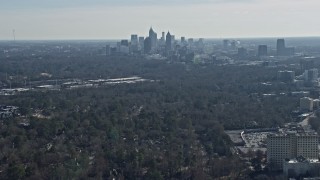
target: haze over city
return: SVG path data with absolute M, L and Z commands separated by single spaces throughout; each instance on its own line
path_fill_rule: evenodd
M 97 0 L 0 0 L 0 179 L 127 179 L 156 180 L 174 179 L 207 180 L 215 179 L 246 180 L 320 179 L 320 21 L 319 0 Z
M 202 1 L 189 0 L 185 1 L 179 0 L 168 1 L 142 0 L 131 1 L 127 0 L 120 1 L 110 0 L 105 1 L 99 0 L 77 0 L 71 1 L 53 0 L 42 1 L 38 0 L 22 1 L 6 1 L 2 0 L 0 10 L 0 21 L 1 25 L 0 36 L 0 40 L 13 40 L 13 30 L 15 30 L 17 40 L 76 39 L 117 39 L 128 38 L 130 34 L 134 33 L 143 35 L 147 34 L 146 29 L 152 26 L 155 30 L 160 32 L 169 30 L 180 36 L 199 38 L 257 37 L 286 37 L 309 36 L 319 36 L 320 28 L 320 21 L 315 21 L 315 17 L 319 17 L 320 13 L 318 9 L 320 2 L 316 0 L 307 0 L 303 1 L 295 0 L 221 0 L 200 0 Z

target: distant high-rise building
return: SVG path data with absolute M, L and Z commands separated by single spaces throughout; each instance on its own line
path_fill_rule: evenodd
M 277 55 L 280 56 L 293 56 L 295 52 L 295 49 L 292 47 L 287 48 L 285 45 L 285 40 L 283 39 L 278 39 L 277 42 Z
M 166 36 L 166 51 L 169 52 L 172 50 L 172 36 L 169 31 Z
M 144 43 L 144 40 L 145 38 L 141 36 L 142 37 L 137 38 L 139 39 L 139 44 Z
M 128 48 L 129 44 L 129 41 L 127 40 L 121 40 L 120 45 L 123 46 L 127 46 Z
M 283 39 L 278 39 L 277 42 L 277 55 L 280 56 L 285 56 L 286 55 L 285 50 L 285 40 Z
M 185 37 L 181 37 L 181 44 L 185 44 L 186 42 L 186 41 Z
M 138 43 L 138 35 L 131 35 L 131 44 L 133 44 L 137 45 Z
M 175 35 L 171 35 L 171 40 L 173 44 L 175 41 Z
M 151 43 L 151 50 L 155 50 L 157 46 L 157 33 L 155 33 L 153 29 L 152 30 L 152 26 L 149 31 L 149 36 Z
M 144 43 L 144 53 L 146 54 L 150 53 L 152 48 L 151 43 L 151 39 L 152 38 L 149 37 L 145 38 Z
M 139 37 L 139 50 L 142 50 L 143 52 L 144 48 L 144 39 L 145 41 L 144 37 Z
M 268 50 L 267 45 L 259 45 L 258 48 L 258 55 L 259 57 L 263 56 L 267 56 L 268 52 Z
M 160 40 L 159 39 L 157 47 L 161 47 L 165 46 L 165 32 L 162 32 L 162 34 Z
M 120 43 L 117 44 L 117 48 L 118 52 L 122 53 L 123 54 L 128 54 L 129 52 L 129 41 L 127 40 L 121 40 Z
M 131 35 L 131 48 L 130 46 L 131 52 L 137 52 L 138 50 L 139 41 L 138 40 L 138 35 Z
M 192 47 L 194 43 L 194 39 L 193 38 L 189 38 L 188 40 L 188 44 L 191 48 Z

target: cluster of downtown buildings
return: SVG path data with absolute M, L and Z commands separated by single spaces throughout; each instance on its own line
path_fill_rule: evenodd
M 151 28 L 150 28 L 148 37 L 140 37 L 136 34 L 131 35 L 131 40 L 120 40 L 114 48 L 107 44 L 106 51 L 106 55 L 125 54 L 157 54 L 161 55 L 165 57 L 171 56 L 177 54 L 182 55 L 186 55 L 189 53 L 198 52 L 202 52 L 204 49 L 204 39 L 200 38 L 197 42 L 192 38 L 186 39 L 185 37 L 181 37 L 180 41 L 176 41 L 175 35 L 173 35 L 168 31 L 167 33 L 163 32 L 160 38 L 158 38 L 158 34 Z
M 106 56 L 115 55 L 159 55 L 162 57 L 173 59 L 191 61 L 195 58 L 195 55 L 208 54 L 206 49 L 213 49 L 212 44 L 207 44 L 203 38 L 196 39 L 183 37 L 179 38 L 169 32 L 162 32 L 160 37 L 152 28 L 150 28 L 148 36 L 146 37 L 139 36 L 135 34 L 132 34 L 130 40 L 126 39 L 122 40 L 118 42 L 114 45 L 106 45 Z M 235 59 L 244 60 L 250 57 L 264 57 L 268 60 L 268 56 L 272 56 L 287 57 L 295 55 L 295 47 L 286 47 L 284 39 L 277 39 L 276 50 L 275 54 L 272 50 L 268 49 L 268 45 L 258 45 L 255 49 L 249 48 L 242 46 L 240 41 L 236 40 L 230 40 L 226 39 L 222 41 L 222 45 L 215 49 L 225 54 L 230 55 L 235 55 L 231 58 Z M 210 54 L 209 59 L 213 61 L 217 59 L 217 56 Z

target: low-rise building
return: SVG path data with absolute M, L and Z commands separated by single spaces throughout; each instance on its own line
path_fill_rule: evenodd
M 320 174 L 320 163 L 319 159 L 307 159 L 301 156 L 293 159 L 287 159 L 283 161 L 283 174 L 289 178 L 293 178 L 307 175 L 312 177 L 319 176 Z
M 16 114 L 18 113 L 18 107 L 14 106 L 8 106 L 0 105 L 0 119 L 4 119 L 12 117 Z
M 300 110 L 301 112 L 312 111 L 313 109 L 313 99 L 308 97 L 304 97 L 300 99 Z
M 313 107 L 314 109 L 318 109 L 320 106 L 320 100 L 318 99 L 314 99 L 313 102 Z
M 284 82 L 293 82 L 295 77 L 295 72 L 293 71 L 279 71 L 278 74 L 278 80 Z

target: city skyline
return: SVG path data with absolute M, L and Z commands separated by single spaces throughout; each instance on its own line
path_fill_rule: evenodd
M 88 1 L 84 0 L 78 0 L 70 2 L 65 2 L 61 0 L 56 1 L 46 0 L 48 1 L 31 0 L 27 2 L 7 1 L 2 2 L 0 9 L 0 22 L 2 25 L 0 32 L 0 40 L 13 40 L 13 29 L 17 40 L 85 39 L 121 39 L 129 37 L 132 34 L 138 34 L 142 36 L 147 36 L 146 29 L 152 26 L 156 32 L 168 31 L 173 32 L 179 37 L 183 36 L 197 38 L 233 38 L 256 37 L 289 37 L 320 36 L 320 22 L 315 22 L 313 17 L 319 17 L 320 13 L 317 8 L 320 4 L 317 0 L 307 0 L 302 2 L 297 0 L 284 0 L 280 2 L 273 0 L 266 1 L 258 0 L 203 0 L 199 1 L 189 0 L 185 1 L 179 0 L 158 2 L 153 0 L 121 1 L 109 0 L 105 1 L 99 0 Z

